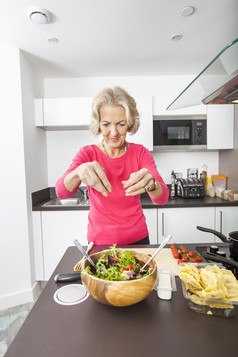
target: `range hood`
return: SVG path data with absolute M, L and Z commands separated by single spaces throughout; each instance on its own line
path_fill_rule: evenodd
M 225 47 L 204 69 L 182 92 L 166 109 L 169 110 L 177 109 L 191 106 L 201 104 L 201 102 L 204 104 L 227 104 L 238 103 L 238 38 Z

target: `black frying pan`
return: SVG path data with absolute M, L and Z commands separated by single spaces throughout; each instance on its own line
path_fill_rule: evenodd
M 232 258 L 236 261 L 238 261 L 238 231 L 234 231 L 230 233 L 228 239 L 226 236 L 219 232 L 212 229 L 207 228 L 199 226 L 196 228 L 202 231 L 211 233 L 215 235 L 221 239 L 224 243 L 229 243 L 229 248 L 231 255 Z

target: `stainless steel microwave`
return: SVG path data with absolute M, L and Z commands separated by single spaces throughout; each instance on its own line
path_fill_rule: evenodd
M 205 150 L 207 147 L 207 124 L 206 115 L 180 116 L 153 116 L 153 150 L 155 151 L 194 150 Z

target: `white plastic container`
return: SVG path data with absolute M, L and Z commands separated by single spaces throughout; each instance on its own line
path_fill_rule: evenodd
M 160 270 L 158 271 L 157 288 L 157 294 L 160 299 L 166 300 L 170 300 L 172 297 L 172 291 L 178 290 L 176 289 L 176 285 L 174 273 L 168 270 Z
M 225 190 L 226 188 L 227 177 L 222 175 L 212 175 L 212 183 L 215 189 L 216 195 L 217 197 L 221 197 L 221 192 Z

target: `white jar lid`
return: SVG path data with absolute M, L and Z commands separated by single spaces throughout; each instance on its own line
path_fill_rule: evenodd
M 55 292 L 54 296 L 54 300 L 58 303 L 64 305 L 72 305 L 80 303 L 84 301 L 89 295 L 87 291 L 83 285 L 81 284 L 71 284 L 62 287 Z

